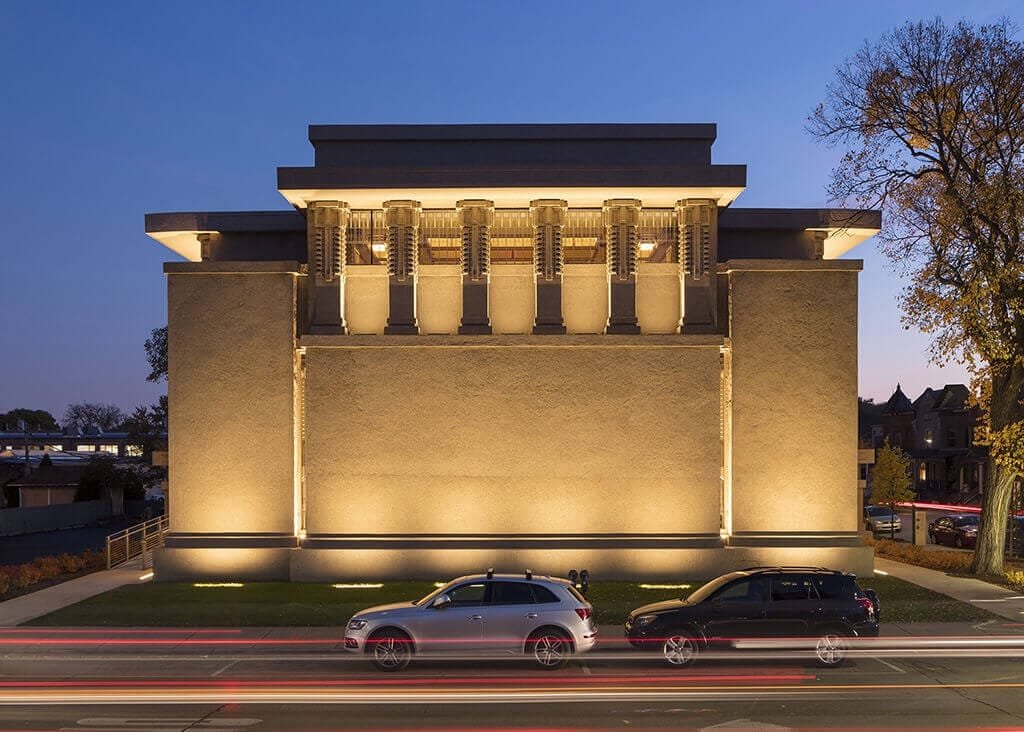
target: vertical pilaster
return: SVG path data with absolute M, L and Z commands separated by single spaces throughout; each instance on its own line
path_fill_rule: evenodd
M 606 332 L 610 334 L 640 334 L 636 313 L 636 286 L 637 240 L 641 201 L 634 199 L 612 199 L 604 202 L 604 212 L 607 247 L 607 260 L 610 278 L 610 316 Z
M 718 331 L 717 286 L 717 240 L 718 236 L 717 213 L 717 202 L 712 199 L 686 199 L 677 202 L 677 212 L 679 224 L 679 259 L 682 281 L 684 317 L 681 331 L 687 333 L 704 333 Z
M 315 201 L 307 204 L 307 261 L 312 280 L 307 287 L 307 319 L 309 332 L 313 334 L 343 334 L 345 330 L 343 307 L 343 281 L 345 264 L 346 232 L 349 211 L 346 204 L 338 201 Z
M 536 290 L 536 316 L 533 334 L 565 334 L 566 330 L 562 315 L 562 267 L 563 263 L 562 240 L 562 231 L 567 215 L 567 201 L 555 199 L 538 199 L 531 202 L 531 214 L 534 230 L 534 259 Z
M 418 334 L 415 308 L 416 298 L 416 271 L 418 259 L 418 230 L 420 214 L 420 202 L 407 200 L 384 201 L 385 220 L 387 232 L 389 287 L 389 314 L 385 334 Z
M 201 261 L 208 261 L 213 259 L 216 247 L 219 240 L 219 234 L 216 232 L 203 232 L 196 235 L 200 246 L 200 257 Z
M 493 202 L 485 200 L 463 200 L 456 203 L 460 218 L 462 245 L 461 261 L 462 269 L 462 317 L 458 333 L 463 334 L 490 334 L 492 330 L 489 319 L 488 304 L 489 238 L 494 216 Z

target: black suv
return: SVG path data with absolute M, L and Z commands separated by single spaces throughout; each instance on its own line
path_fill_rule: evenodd
M 854 575 L 817 567 L 755 567 L 723 575 L 709 582 L 684 599 L 663 601 L 643 606 L 631 612 L 625 624 L 626 639 L 635 647 L 660 651 L 666 661 L 675 666 L 684 666 L 693 662 L 702 648 L 729 647 L 734 639 L 753 638 L 793 639 L 798 638 L 816 639 L 813 652 L 821 666 L 838 666 L 844 661 L 847 637 L 877 637 L 879 609 L 877 593 L 859 588 Z

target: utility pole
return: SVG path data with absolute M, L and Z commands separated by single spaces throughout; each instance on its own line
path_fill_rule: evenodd
M 29 476 L 31 471 L 30 460 L 29 441 L 30 433 L 27 422 L 23 419 L 19 419 L 18 422 L 18 428 L 22 431 L 24 440 L 24 457 L 25 459 L 23 471 L 24 476 Z

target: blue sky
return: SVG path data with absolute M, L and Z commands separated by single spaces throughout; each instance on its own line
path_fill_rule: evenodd
M 142 341 L 167 318 L 162 262 L 174 256 L 143 234 L 143 214 L 150 211 L 287 208 L 274 186 L 277 165 L 311 165 L 308 123 L 717 122 L 714 162 L 747 164 L 749 185 L 737 206 L 825 206 L 825 185 L 839 153 L 816 145 L 803 130 L 806 116 L 820 99 L 836 65 L 862 43 L 911 18 L 1024 19 L 1022 8 L 1013 2 L 702 3 L 663 2 L 554 2 L 294 3 L 221 1 L 198 3 L 7 3 L 0 13 L 0 80 L 4 98 L 0 118 L 0 169 L 2 312 L 0 411 L 19 406 L 49 409 L 59 417 L 70 401 L 107 401 L 126 409 L 155 400 L 165 387 L 148 383 Z M 898 379 L 912 397 L 926 385 L 964 380 L 962 369 L 928 366 L 925 337 L 902 329 L 895 300 L 900 284 L 869 241 L 851 254 L 866 260 L 861 280 L 861 394 L 884 398 Z

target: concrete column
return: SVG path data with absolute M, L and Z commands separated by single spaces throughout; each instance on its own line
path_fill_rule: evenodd
M 606 332 L 610 334 L 640 334 L 636 313 L 636 286 L 637 240 L 641 201 L 634 199 L 612 199 L 604 202 L 604 212 L 607 247 L 607 260 L 610 277 L 610 315 Z
M 216 246 L 218 244 L 220 236 L 218 232 L 203 232 L 196 235 L 200 246 L 200 257 L 201 261 L 209 261 L 213 259 Z
M 717 307 L 717 202 L 712 199 L 685 199 L 676 203 L 679 227 L 679 260 L 683 285 L 683 321 L 681 333 L 703 333 L 716 332 L 718 328 Z
M 418 334 L 416 315 L 416 272 L 418 260 L 418 231 L 420 212 L 419 201 L 403 200 L 384 201 L 385 219 L 387 230 L 389 286 L 389 314 L 385 334 Z
M 489 318 L 488 305 L 489 241 L 490 229 L 493 224 L 494 212 L 493 202 L 485 200 L 463 200 L 456 203 L 460 217 L 462 244 L 462 317 L 458 333 L 463 334 L 491 334 L 492 330 Z
M 307 259 L 310 277 L 306 290 L 308 330 L 312 334 L 345 334 L 343 308 L 343 280 L 345 265 L 346 233 L 349 212 L 346 204 L 338 201 L 315 201 L 307 204 Z
M 555 199 L 538 199 L 531 202 L 531 214 L 534 230 L 534 262 L 536 289 L 536 316 L 533 334 L 565 334 L 566 330 L 562 315 L 562 275 L 563 257 L 561 237 L 567 214 L 567 201 Z

